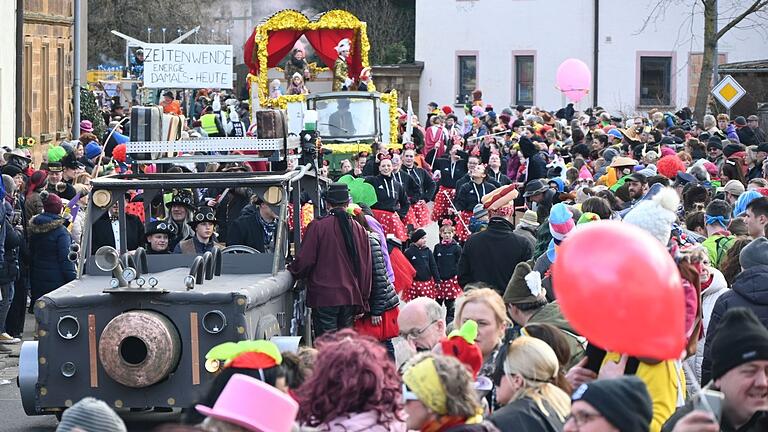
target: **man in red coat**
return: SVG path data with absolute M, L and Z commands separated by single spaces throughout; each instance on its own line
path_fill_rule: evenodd
M 352 327 L 356 315 L 368 312 L 368 303 L 371 289 L 372 265 L 370 245 L 366 230 L 346 213 L 346 208 L 350 200 L 349 190 L 346 184 L 332 183 L 323 197 L 330 210 L 329 216 L 314 221 L 309 224 L 299 252 L 293 262 L 288 266 L 288 270 L 298 279 L 307 279 L 307 305 L 313 309 L 313 322 L 315 337 L 344 328 Z

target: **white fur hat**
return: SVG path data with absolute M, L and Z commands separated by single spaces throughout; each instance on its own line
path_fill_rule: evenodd
M 672 188 L 667 187 L 660 190 L 653 198 L 644 200 L 639 203 L 630 211 L 626 215 L 623 220 L 628 223 L 638 226 L 651 234 L 666 247 L 671 235 L 672 224 L 677 220 L 677 211 L 680 201 L 676 191 Z

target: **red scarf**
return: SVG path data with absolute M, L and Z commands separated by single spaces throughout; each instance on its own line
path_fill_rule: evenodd
M 454 426 L 461 425 L 465 424 L 467 420 L 466 418 L 454 416 L 444 416 L 434 420 L 430 421 L 425 425 L 421 428 L 421 432 L 441 432 L 446 430 Z

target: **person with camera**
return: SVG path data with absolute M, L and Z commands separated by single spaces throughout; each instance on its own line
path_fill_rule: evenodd
M 662 427 L 662 432 L 711 432 L 724 431 L 755 432 L 768 430 L 768 331 L 750 310 L 743 308 L 730 309 L 724 316 L 712 343 L 712 380 L 703 390 L 684 406 L 680 407 Z

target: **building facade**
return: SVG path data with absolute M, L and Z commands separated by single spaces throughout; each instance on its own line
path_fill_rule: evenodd
M 589 66 L 593 79 L 591 91 L 576 107 L 583 108 L 594 105 L 595 79 L 597 75 L 597 104 L 610 110 L 630 114 L 654 108 L 670 109 L 694 105 L 703 48 L 703 14 L 699 1 L 669 2 L 666 10 L 643 25 L 657 2 L 648 0 L 574 0 L 565 2 L 554 0 L 417 0 L 415 60 L 425 62 L 420 85 L 420 112 L 424 112 L 427 103 L 434 101 L 440 104 L 463 105 L 475 88 L 482 89 L 484 102 L 497 107 L 524 105 L 556 110 L 568 102 L 556 86 L 555 77 L 558 66 L 568 58 L 580 59 Z M 721 63 L 768 58 L 768 45 L 760 31 L 734 28 L 719 41 L 719 58 Z
M 5 48 L 10 48 L 7 54 L 0 56 L 0 146 L 14 146 L 16 135 L 16 67 L 17 61 L 15 53 L 16 39 L 16 0 L 0 1 L 0 16 L 9 17 L 5 22 L 6 29 L 0 33 L 0 46 L 5 54 Z
M 36 149 L 36 154 L 47 145 L 63 140 L 69 136 L 72 122 L 72 89 L 74 5 L 72 0 L 23 0 L 23 7 L 22 82 L 22 110 L 22 136 L 34 138 L 39 144 Z

